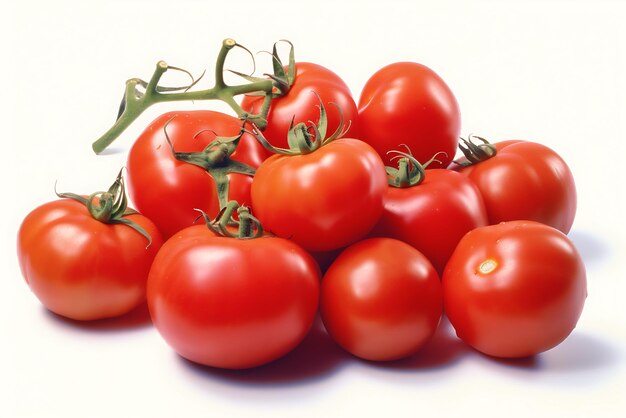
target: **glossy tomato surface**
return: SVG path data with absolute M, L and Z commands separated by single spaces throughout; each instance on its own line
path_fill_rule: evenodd
M 358 115 L 359 137 L 374 147 L 387 165 L 392 165 L 388 151 L 397 150 L 401 144 L 407 144 L 417 161 L 429 161 L 436 153 L 443 152 L 447 155 L 441 155 L 428 167 L 433 168 L 446 167 L 455 155 L 460 131 L 461 121 L 459 106 L 451 90 L 439 75 L 426 66 L 412 62 L 396 62 L 380 69 L 366 82 L 358 102 Z
M 540 223 L 529 221 L 512 221 L 479 228 L 470 232 L 462 239 L 452 255 L 443 275 L 444 305 L 446 313 L 458 336 L 469 345 L 486 354 L 498 357 L 526 357 L 545 351 L 558 345 L 572 332 L 581 314 L 586 296 L 586 274 L 582 259 L 571 241 L 561 231 Z
M 84 204 L 70 199 L 60 199 L 40 206 L 27 215 L 19 229 L 17 249 L 21 271 L 32 291 L 47 309 L 60 315 L 77 320 L 93 320 L 118 316 L 128 312 L 145 301 L 147 276 L 152 262 L 162 242 L 161 236 L 155 225 L 142 215 L 136 214 L 123 217 L 138 224 L 150 235 L 152 242 L 150 246 L 144 236 L 127 225 L 102 223 L 91 216 Z
M 196 225 L 177 233 L 166 242 L 154 261 L 148 281 L 148 304 L 153 323 L 166 342 L 181 356 L 194 362 L 214 367 L 236 369 L 255 367 L 279 358 L 295 348 L 306 335 L 315 318 L 318 306 L 320 273 L 315 261 L 306 251 L 290 241 L 275 237 L 264 237 L 252 239 L 236 239 L 216 236 L 203 225 Z
M 177 160 L 174 156 L 166 140 L 164 129 L 167 122 L 167 131 L 176 152 L 196 152 L 201 151 L 218 136 L 227 137 L 238 135 L 243 124 L 239 119 L 222 113 L 207 110 L 167 112 L 153 121 L 136 140 L 129 153 L 127 165 L 129 194 L 137 209 L 155 222 L 166 238 L 194 223 L 198 216 L 196 209 L 201 209 L 211 217 L 215 217 L 219 209 L 219 204 L 214 180 L 203 168 L 189 163 Z M 232 158 L 255 168 L 268 156 L 265 150 L 250 134 L 244 134 Z M 235 173 L 230 175 L 229 198 L 243 205 L 250 205 L 250 186 L 253 179 L 247 175 Z
M 490 224 L 496 224 L 503 221 L 520 220 L 531 220 L 547 224 L 568 234 L 575 219 L 577 203 L 577 194 L 573 175 L 566 163 L 556 152 L 544 145 L 528 141 L 512 140 L 494 144 L 498 150 L 495 156 L 479 163 L 458 170 L 477 185 L 485 202 Z
M 278 236 L 290 239 L 311 251 L 328 251 L 343 247 L 365 236 L 374 226 L 383 210 L 383 200 L 387 185 L 387 176 L 381 159 L 369 145 L 356 139 L 342 138 L 331 142 L 308 154 L 293 156 L 276 155 L 269 158 L 258 169 L 251 188 L 252 206 L 255 214 L 266 229 Z
M 341 253 L 323 277 L 320 304 L 320 313 L 325 326 L 332 338 L 347 351 L 358 357 L 369 360 L 381 361 L 399 359 L 413 354 L 431 338 L 437 327 L 442 314 L 442 291 L 439 277 L 432 265 L 417 249 L 401 241 L 387 238 L 372 238 L 354 244 Z
M 272 145 L 282 148 L 288 148 L 287 134 L 293 119 L 295 124 L 302 122 L 306 123 L 310 121 L 317 125 L 320 114 L 319 108 L 320 99 L 327 112 L 328 118 L 328 134 L 332 133 L 339 127 L 340 119 L 340 113 L 337 107 L 341 110 L 345 127 L 351 124 L 346 136 L 355 137 L 358 131 L 357 120 L 357 109 L 356 104 L 346 83 L 336 74 L 330 70 L 320 65 L 306 62 L 297 62 L 296 67 L 296 74 L 294 82 L 286 95 L 272 100 L 267 120 L 269 125 L 263 130 L 263 135 Z M 264 97 L 245 96 L 241 104 L 243 109 L 252 113 L 259 113 Z
M 464 235 L 474 228 L 487 225 L 488 221 L 485 206 L 477 187 L 463 175 L 447 169 L 434 169 L 426 171 L 423 182 L 412 187 L 400 188 L 389 186 L 385 197 L 384 212 L 370 236 L 390 237 L 401 240 L 415 247 L 432 262 L 439 274 L 443 273 L 444 267 L 457 244 Z

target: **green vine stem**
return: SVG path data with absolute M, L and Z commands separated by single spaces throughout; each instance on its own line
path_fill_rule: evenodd
M 217 137 L 206 146 L 202 151 L 194 152 L 180 152 L 176 151 L 167 132 L 167 128 L 169 124 L 175 117 L 175 116 L 166 122 L 163 129 L 168 144 L 175 159 L 184 162 L 198 166 L 206 170 L 215 182 L 218 199 L 220 209 L 225 208 L 228 201 L 229 189 L 229 179 L 228 174 L 233 173 L 237 173 L 250 176 L 254 176 L 256 170 L 252 167 L 246 164 L 232 159 L 231 156 L 235 151 L 241 139 L 242 135 L 246 132 L 243 127 L 238 136 L 228 137 Z
M 469 135 L 468 139 L 460 138 L 459 148 L 462 152 L 467 160 L 468 161 L 459 161 L 455 160 L 452 162 L 460 166 L 467 166 L 479 163 L 495 156 L 497 152 L 496 147 L 484 138 L 474 135 Z M 472 141 L 472 138 L 475 138 L 482 142 L 482 144 L 477 144 Z
M 388 154 L 396 154 L 390 159 L 393 160 L 398 159 L 398 168 L 386 167 L 386 171 L 388 176 L 388 182 L 389 186 L 399 188 L 406 188 L 416 186 L 424 181 L 426 174 L 426 168 L 435 161 L 441 162 L 435 158 L 441 154 L 448 156 L 445 152 L 438 152 L 429 160 L 426 163 L 422 164 L 414 158 L 410 151 L 407 153 L 401 151 L 393 150 L 386 153 Z
M 147 239 L 148 243 L 147 248 L 151 245 L 152 240 L 149 234 L 139 225 L 133 221 L 124 217 L 134 214 L 139 214 L 134 209 L 128 208 L 128 201 L 126 193 L 121 169 L 117 176 L 116 180 L 106 192 L 100 191 L 93 193 L 87 197 L 73 193 L 66 192 L 62 193 L 55 192 L 59 198 L 66 198 L 75 200 L 85 205 L 91 216 L 97 221 L 109 224 L 124 224 L 134 229 Z
M 280 148 L 272 146 L 259 130 L 255 128 L 251 131 L 246 131 L 255 137 L 260 144 L 271 153 L 291 156 L 307 154 L 311 153 L 332 141 L 343 136 L 349 130 L 350 126 L 344 127 L 342 111 L 335 103 L 331 103 L 336 106 L 339 111 L 340 120 L 337 129 L 328 137 L 326 137 L 328 123 L 326 110 L 318 94 L 314 92 L 320 102 L 319 106 L 320 116 L 317 125 L 311 122 L 307 123 L 302 122 L 295 125 L 293 124 L 295 117 L 292 120 L 288 133 L 288 142 L 289 148 Z
M 197 209 L 201 214 L 205 221 L 207 227 L 216 234 L 221 236 L 240 239 L 252 239 L 262 237 L 265 233 L 261 223 L 258 219 L 251 214 L 248 206 L 240 206 L 237 201 L 231 200 L 224 206 L 216 216 L 215 220 L 211 220 L 207 214 L 201 210 Z M 233 225 L 237 226 L 237 232 L 233 233 L 228 227 Z M 233 216 L 237 212 L 237 221 Z
M 229 85 L 224 81 L 224 67 L 227 55 L 235 47 L 239 47 L 249 51 L 232 39 L 228 38 L 223 41 L 216 61 L 214 86 L 208 89 L 193 91 L 189 91 L 199 80 L 192 79 L 191 85 L 180 87 L 166 87 L 158 85 L 162 77 L 168 70 L 178 70 L 190 75 L 190 73 L 177 67 L 170 66 L 164 61 L 159 61 L 150 80 L 146 82 L 138 78 L 129 79 L 126 83 L 125 92 L 117 119 L 113 126 L 92 144 L 93 151 L 97 154 L 102 152 L 149 107 L 157 103 L 179 101 L 214 100 L 220 100 L 228 104 L 241 119 L 251 122 L 263 130 L 267 123 L 266 119 L 272 97 L 285 94 L 293 82 L 295 71 L 295 61 L 292 43 L 289 58 L 289 64 L 287 73 L 283 70 L 282 63 L 276 53 L 276 44 L 274 44 L 273 61 L 276 73 L 266 78 L 251 77 L 234 71 L 230 71 L 245 78 L 249 83 L 245 84 Z M 254 115 L 243 110 L 233 97 L 249 93 L 265 95 L 261 113 Z M 276 72 L 276 67 L 280 67 L 280 71 Z

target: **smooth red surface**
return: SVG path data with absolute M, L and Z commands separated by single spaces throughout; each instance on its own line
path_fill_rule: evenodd
M 195 209 L 201 209 L 212 218 L 216 216 L 219 206 L 214 180 L 203 168 L 175 159 L 165 137 L 164 127 L 168 120 L 167 131 L 176 152 L 192 152 L 201 151 L 218 136 L 227 137 L 238 135 L 243 123 L 238 119 L 229 115 L 206 110 L 169 112 L 161 115 L 150 124 L 138 138 L 129 152 L 127 165 L 129 194 L 136 208 L 155 222 L 166 238 L 184 228 L 193 224 L 199 214 Z M 256 168 L 268 156 L 265 150 L 250 134 L 244 134 L 232 158 Z M 250 205 L 250 189 L 252 177 L 241 174 L 230 174 L 229 198 L 243 205 Z
M 92 218 L 85 205 L 70 199 L 61 199 L 41 205 L 26 216 L 19 229 L 17 247 L 19 264 L 24 277 L 33 292 L 46 308 L 60 315 L 77 320 L 92 320 L 118 316 L 128 312 L 145 301 L 146 283 L 151 263 L 162 243 L 161 235 L 155 225 L 144 216 L 136 214 L 124 217 L 144 228 L 152 238 L 152 244 L 147 248 L 148 242 L 146 238 L 127 225 L 102 223 Z
M 503 221 L 520 220 L 531 220 L 547 224 L 568 234 L 575 219 L 577 203 L 576 187 L 572 173 L 563 159 L 555 152 L 544 145 L 527 141 L 512 140 L 494 144 L 498 151 L 494 157 L 459 170 L 477 185 L 485 202 L 490 223 L 495 224 Z
M 320 304 L 321 317 L 329 333 L 336 342 L 350 353 L 363 359 L 379 361 L 399 359 L 413 354 L 431 338 L 437 327 L 442 314 L 442 291 L 439 277 L 431 264 L 419 251 L 402 241 L 386 238 L 373 238 L 358 242 L 341 253 L 323 277 Z
M 387 165 L 393 165 L 387 152 L 400 149 L 402 144 L 407 145 L 416 159 L 423 164 L 439 152 L 446 152 L 446 156 L 440 155 L 436 158 L 442 162 L 433 162 L 429 168 L 446 167 L 455 156 L 461 124 L 461 120 L 459 106 L 451 90 L 437 74 L 426 66 L 412 62 L 396 62 L 380 69 L 366 82 L 358 102 L 358 115 L 359 137 L 374 147 Z
M 310 121 L 317 125 L 319 119 L 319 113 L 320 99 L 327 112 L 328 120 L 327 133 L 332 134 L 339 127 L 340 113 L 337 107 L 341 110 L 345 127 L 351 126 L 345 137 L 357 137 L 358 133 L 356 104 L 346 83 L 336 74 L 330 70 L 317 64 L 299 61 L 296 65 L 296 74 L 294 82 L 286 95 L 272 100 L 267 118 L 268 124 L 263 133 L 266 139 L 273 145 L 280 148 L 288 148 L 287 134 L 293 119 L 295 124 L 302 122 L 306 123 Z M 242 101 L 241 106 L 244 110 L 255 114 L 259 113 L 264 97 L 252 96 L 245 96 Z
M 512 221 L 475 229 L 463 238 L 452 255 L 443 275 L 444 305 L 446 313 L 458 336 L 469 345 L 486 354 L 499 357 L 526 357 L 545 351 L 561 343 L 573 330 L 581 314 L 586 296 L 586 274 L 582 259 L 571 241 L 561 231 L 540 223 L 529 221 Z
M 404 241 L 418 249 L 432 262 L 439 274 L 442 274 L 446 263 L 460 239 L 468 232 L 474 228 L 487 225 L 487 213 L 481 196 L 476 186 L 462 174 L 447 169 L 433 169 L 427 171 L 423 182 L 415 186 L 404 188 L 389 187 L 386 194 L 383 215 L 370 235 L 394 238 Z
M 148 281 L 148 304 L 153 323 L 166 342 L 181 356 L 198 363 L 219 368 L 238 369 L 258 366 L 279 358 L 295 348 L 306 335 L 315 318 L 318 306 L 320 273 L 315 261 L 306 251 L 290 241 L 275 237 L 248 239 L 217 237 L 202 224 L 187 228 L 170 238 L 156 257 Z
M 267 230 L 281 237 L 288 238 L 311 251 L 327 251 L 344 247 L 365 236 L 374 226 L 383 210 L 383 199 L 387 186 L 387 177 L 381 159 L 369 145 L 356 139 L 342 138 L 331 142 L 309 154 L 294 156 L 275 155 L 267 159 L 257 171 L 251 189 L 252 204 L 255 214 Z

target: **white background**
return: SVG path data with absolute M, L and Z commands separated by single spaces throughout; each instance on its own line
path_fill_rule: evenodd
M 218 1 L 27 1 L 2 2 L 0 33 L 1 130 L 2 164 L 0 312 L 0 417 L 68 417 L 267 416 L 462 416 L 475 412 L 485 416 L 626 416 L 626 371 L 625 256 L 624 186 L 626 95 L 626 4 L 618 1 L 403 1 Z M 296 45 L 296 59 L 324 64 L 346 79 L 356 98 L 368 77 L 385 64 L 408 59 L 429 65 L 443 77 L 455 93 L 463 113 L 463 134 L 476 133 L 496 141 L 515 138 L 539 141 L 560 152 L 575 174 L 579 196 L 578 215 L 570 236 L 583 255 L 588 271 L 589 296 L 579 326 L 561 346 L 534 358 L 521 361 L 494 361 L 465 348 L 446 325 L 420 354 L 406 361 L 390 364 L 371 364 L 349 357 L 316 331 L 289 357 L 260 369 L 236 373 L 199 368 L 181 359 L 168 348 L 141 311 L 120 320 L 78 325 L 47 313 L 22 280 L 15 255 L 15 235 L 22 218 L 37 205 L 52 199 L 55 180 L 60 190 L 87 193 L 110 185 L 136 135 L 158 114 L 177 107 L 221 107 L 208 103 L 162 105 L 148 110 L 104 155 L 94 156 L 89 145 L 113 123 L 126 78 L 149 78 L 159 58 L 198 74 L 207 67 L 209 80 L 222 39 L 231 36 L 254 51 L 269 50 L 275 40 L 288 39 Z M 228 65 L 246 72 L 252 67 L 246 54 L 237 52 Z M 260 71 L 270 70 L 264 54 L 258 55 Z

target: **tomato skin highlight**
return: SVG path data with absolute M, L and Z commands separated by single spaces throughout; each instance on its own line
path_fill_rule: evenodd
M 416 186 L 403 188 L 389 187 L 386 194 L 383 214 L 369 236 L 395 238 L 410 244 L 426 256 L 432 263 L 440 275 L 460 239 L 470 230 L 488 224 L 486 209 L 478 188 L 463 175 L 447 169 L 432 169 L 426 171 L 424 181 Z
M 127 225 L 102 223 L 92 218 L 84 204 L 70 199 L 60 199 L 41 205 L 27 215 L 19 229 L 17 247 L 19 264 L 23 275 L 31 290 L 47 309 L 59 315 L 76 320 L 92 320 L 116 317 L 131 311 L 145 301 L 147 276 L 153 259 L 162 243 L 161 235 L 156 226 L 147 218 L 139 214 L 124 216 L 140 226 L 150 235 L 152 242 L 149 248 L 147 239 Z
M 504 221 L 521 220 L 530 220 L 540 222 L 558 229 L 566 234 L 570 231 L 575 218 L 577 203 L 577 194 L 573 175 L 564 160 L 553 150 L 541 144 L 528 141 L 510 140 L 495 144 L 498 153 L 493 157 L 479 163 L 458 169 L 477 185 L 485 202 L 490 224 L 496 224 Z
M 255 215 L 267 230 L 278 236 L 290 239 L 310 251 L 328 251 L 344 247 L 364 237 L 374 226 L 383 210 L 383 200 L 387 185 L 387 176 L 380 157 L 368 144 L 356 139 L 342 138 L 333 141 L 308 154 L 293 156 L 274 155 L 266 160 L 258 169 L 251 187 L 252 206 Z
M 319 118 L 319 110 L 320 100 L 326 109 L 328 118 L 328 132 L 332 133 L 340 127 L 340 111 L 345 126 L 350 126 L 344 137 L 358 137 L 357 107 L 347 84 L 336 74 L 330 70 L 318 64 L 306 62 L 297 62 L 295 80 L 286 96 L 273 98 L 267 118 L 267 126 L 263 131 L 264 136 L 273 146 L 281 148 L 288 148 L 288 132 L 293 119 L 294 124 L 312 122 L 317 125 Z M 245 110 L 254 114 L 259 114 L 264 97 L 254 96 L 244 96 L 240 106 Z
M 571 241 L 561 231 L 543 224 L 531 221 L 511 221 L 476 229 L 468 233 L 460 242 L 447 265 L 443 276 L 444 306 L 447 315 L 460 338 L 480 352 L 497 357 L 526 357 L 545 351 L 558 345 L 572 332 L 581 314 L 587 294 L 585 269 L 582 259 Z
M 402 144 L 406 144 L 419 162 L 427 161 L 438 152 L 443 152 L 447 155 L 441 155 L 428 167 L 433 168 L 446 167 L 455 155 L 460 131 L 461 121 L 459 106 L 451 90 L 441 78 L 432 70 L 424 65 L 412 62 L 398 62 L 386 66 L 377 71 L 366 83 L 361 93 L 358 104 L 359 138 L 373 146 L 387 165 L 394 165 L 387 152 L 396 149 Z
M 207 110 L 169 112 L 164 114 L 154 120 L 137 139 L 129 152 L 127 164 L 129 194 L 136 208 L 155 222 L 166 239 L 183 228 L 193 224 L 198 217 L 198 212 L 194 209 L 201 209 L 211 217 L 215 217 L 220 208 L 214 179 L 203 168 L 184 162 L 176 160 L 166 140 L 164 129 L 167 122 L 167 132 L 176 152 L 196 152 L 201 151 L 218 136 L 226 137 L 238 135 L 243 123 L 235 117 L 221 113 Z M 232 155 L 233 159 L 257 168 L 268 155 L 264 148 L 249 134 L 244 134 L 236 150 Z M 230 173 L 229 198 L 243 205 L 250 205 L 250 189 L 252 178 L 244 174 Z
M 434 334 L 442 315 L 442 290 L 439 277 L 432 265 L 418 250 L 401 241 L 388 238 L 370 238 L 354 244 L 341 253 L 323 277 L 320 304 L 320 314 L 328 332 L 337 343 L 353 355 L 367 360 L 382 361 L 394 360 L 409 356 L 421 348 Z
M 318 306 L 320 271 L 313 258 L 301 248 L 290 241 L 275 237 L 248 239 L 217 237 L 203 225 L 196 225 L 181 231 L 166 242 L 153 263 L 148 282 L 148 305 L 155 327 L 170 346 L 181 356 L 194 362 L 218 368 L 237 369 L 255 367 L 272 361 L 286 354 L 298 345 L 306 335 L 316 316 Z

